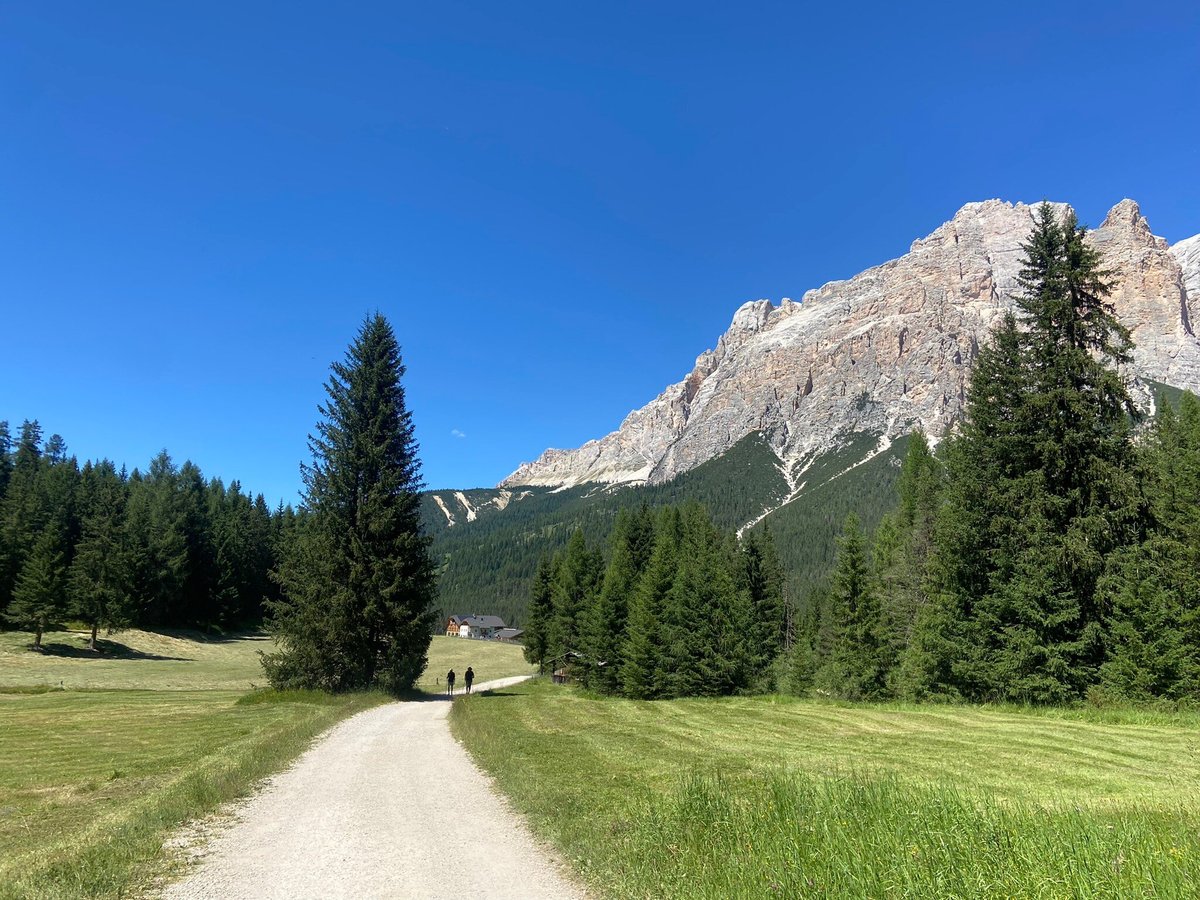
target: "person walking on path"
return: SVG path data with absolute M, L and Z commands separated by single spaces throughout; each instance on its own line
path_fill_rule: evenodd
M 450 669 L 446 676 L 448 691 L 448 695 L 452 697 L 453 696 L 454 686 L 456 678 L 456 675 L 453 669 Z
M 470 694 L 472 689 L 472 685 L 474 678 L 474 673 L 472 668 L 468 667 L 465 673 L 465 683 L 466 693 Z

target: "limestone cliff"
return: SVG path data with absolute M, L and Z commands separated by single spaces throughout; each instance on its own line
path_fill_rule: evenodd
M 908 255 L 807 293 L 800 302 L 756 300 L 741 306 L 715 348 L 702 354 L 688 376 L 630 415 L 617 431 L 574 450 L 547 450 L 537 461 L 521 465 L 502 485 L 571 485 L 589 482 L 666 481 L 720 454 L 752 431 L 764 433 L 789 480 L 796 478 L 805 461 L 841 443 L 852 432 L 874 432 L 887 440 L 918 427 L 938 438 L 961 413 L 970 365 L 1002 313 L 1012 307 L 1023 242 L 1032 227 L 1034 207 L 993 200 L 968 204 L 928 237 L 914 242 Z M 1112 300 L 1137 343 L 1131 375 L 1200 391 L 1200 345 L 1191 328 L 1200 312 L 1200 236 L 1172 247 L 1153 234 L 1135 202 L 1124 199 L 1090 236 L 1116 275 Z

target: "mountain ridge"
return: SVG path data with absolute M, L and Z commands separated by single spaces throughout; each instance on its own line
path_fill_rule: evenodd
M 844 280 L 832 281 L 805 293 L 800 302 L 759 300 L 743 303 L 714 348 L 699 355 L 690 373 L 642 407 L 631 412 L 616 431 L 571 450 L 549 449 L 502 480 L 500 488 L 575 486 L 591 482 L 615 484 L 661 484 L 723 453 L 753 431 L 764 435 L 789 482 L 808 462 L 860 432 L 877 432 L 890 441 L 918 427 L 937 440 L 961 414 L 970 364 L 1000 317 L 1014 305 L 1022 243 L 1031 228 L 1035 206 L 988 200 L 965 204 L 949 221 L 912 244 L 908 253 Z M 1200 344 L 1192 327 L 1200 313 L 1200 235 L 1171 245 L 1153 233 L 1136 202 L 1126 199 L 1115 205 L 1090 237 L 1116 275 L 1112 299 L 1120 318 L 1133 330 L 1136 347 L 1130 371 L 1140 401 L 1149 406 L 1150 394 L 1137 378 L 1200 391 Z M 1060 215 L 1070 207 L 1052 203 Z

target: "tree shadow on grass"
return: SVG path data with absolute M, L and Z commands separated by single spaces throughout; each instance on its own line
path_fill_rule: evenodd
M 57 642 L 42 644 L 43 655 L 58 657 L 97 660 L 111 660 L 115 659 L 134 660 L 179 661 L 194 661 L 189 657 L 168 656 L 140 651 L 113 640 L 98 639 L 96 652 L 87 647 Z

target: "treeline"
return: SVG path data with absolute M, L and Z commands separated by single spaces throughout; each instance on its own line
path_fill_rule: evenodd
M 236 481 L 227 486 L 219 479 L 207 480 L 191 461 L 177 467 L 165 450 L 152 460 L 146 472 L 118 470 L 109 460 L 79 464 L 58 434 L 43 441 L 39 423 L 25 421 L 14 443 L 7 422 L 0 422 L 0 622 L 35 632 L 39 649 L 43 631 L 70 619 L 90 624 L 94 649 L 97 630 L 127 627 L 233 627 L 261 622 L 264 602 L 278 596 L 269 575 L 297 518 L 289 506 L 271 512 L 261 495 L 251 498 Z
M 1008 315 L 974 365 L 965 420 L 934 457 L 919 435 L 911 442 L 900 480 L 900 507 L 876 530 L 871 547 L 852 519 L 842 538 L 832 585 L 790 655 L 810 687 L 847 698 L 938 698 L 1047 704 L 1111 698 L 1198 700 L 1200 692 L 1200 401 L 1186 393 L 1177 412 L 1163 400 L 1150 427 L 1141 429 L 1117 365 L 1129 361 L 1131 339 L 1107 301 L 1108 276 L 1071 213 L 1061 222 L 1043 205 L 1025 252 L 1018 317 Z
M 769 531 L 739 543 L 734 534 L 716 528 L 702 505 L 620 510 L 606 552 L 589 546 L 581 529 L 575 532 L 565 549 L 540 562 L 530 598 L 524 639 L 526 658 L 543 669 L 566 669 L 593 690 L 641 699 L 730 694 L 751 689 L 772 689 L 775 661 L 788 645 L 791 622 L 784 594 L 784 577 Z

